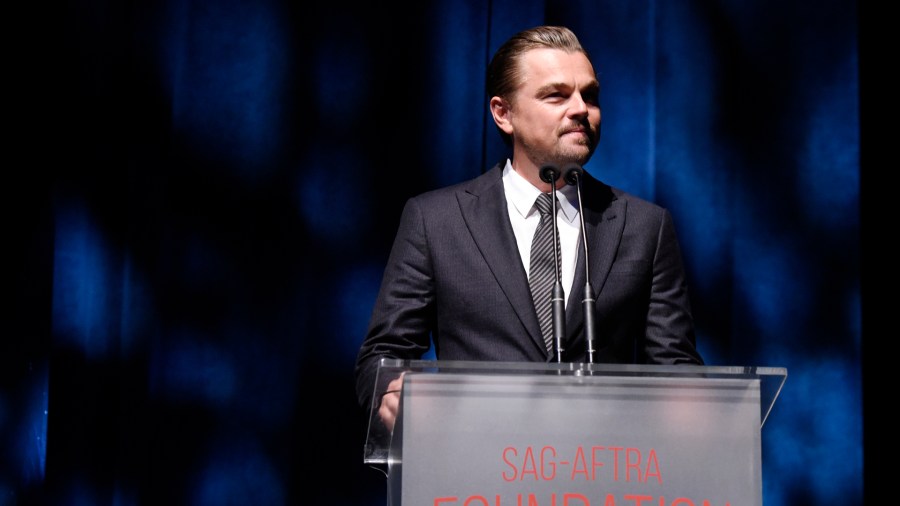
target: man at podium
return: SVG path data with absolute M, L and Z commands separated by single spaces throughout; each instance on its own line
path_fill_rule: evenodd
M 574 33 L 562 26 L 540 26 L 515 34 L 497 50 L 487 70 L 486 88 L 492 118 L 512 155 L 476 178 L 416 196 L 406 202 L 355 369 L 357 394 L 363 408 L 371 407 L 376 372 L 380 358 L 419 359 L 433 346 L 438 360 L 686 364 L 704 364 L 697 350 L 685 272 L 672 217 L 667 209 L 601 182 L 583 169 L 598 145 L 601 124 L 600 85 L 591 60 Z M 399 379 L 381 399 L 380 415 L 390 428 L 399 403 Z M 550 230 L 542 236 L 540 195 L 550 203 Z M 553 257 L 549 274 L 537 274 L 547 254 Z M 539 237 L 549 238 L 543 251 L 532 251 L 532 245 L 544 244 Z M 550 284 L 537 289 L 541 277 Z

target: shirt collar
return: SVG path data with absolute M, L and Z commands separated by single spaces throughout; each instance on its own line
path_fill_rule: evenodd
M 511 161 L 507 158 L 502 177 L 507 198 L 522 217 L 526 217 L 533 208 L 534 202 L 541 192 L 511 167 Z M 571 185 L 567 185 L 556 192 L 559 203 L 559 208 L 568 222 L 574 222 L 578 215 L 577 200 L 577 189 Z

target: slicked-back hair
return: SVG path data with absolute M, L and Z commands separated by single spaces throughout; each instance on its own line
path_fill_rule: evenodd
M 522 69 L 520 63 L 522 57 L 526 52 L 536 49 L 557 49 L 570 53 L 581 52 L 590 60 L 590 56 L 582 46 L 576 35 L 568 28 L 560 26 L 538 26 L 517 33 L 507 40 L 495 53 L 487 69 L 486 82 L 487 99 L 497 96 L 509 101 L 522 82 Z M 511 145 L 511 137 L 497 127 L 506 145 Z

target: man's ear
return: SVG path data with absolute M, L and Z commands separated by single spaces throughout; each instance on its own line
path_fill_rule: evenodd
M 512 135 L 513 128 L 510 120 L 511 110 L 508 102 L 502 98 L 497 96 L 495 96 L 490 99 L 490 108 L 492 116 L 498 128 L 499 128 L 506 134 Z

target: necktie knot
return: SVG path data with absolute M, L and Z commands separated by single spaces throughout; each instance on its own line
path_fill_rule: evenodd
M 535 202 L 536 207 L 542 216 L 546 215 L 551 213 L 552 209 L 552 199 L 551 194 L 545 193 L 541 193 L 537 198 Z

